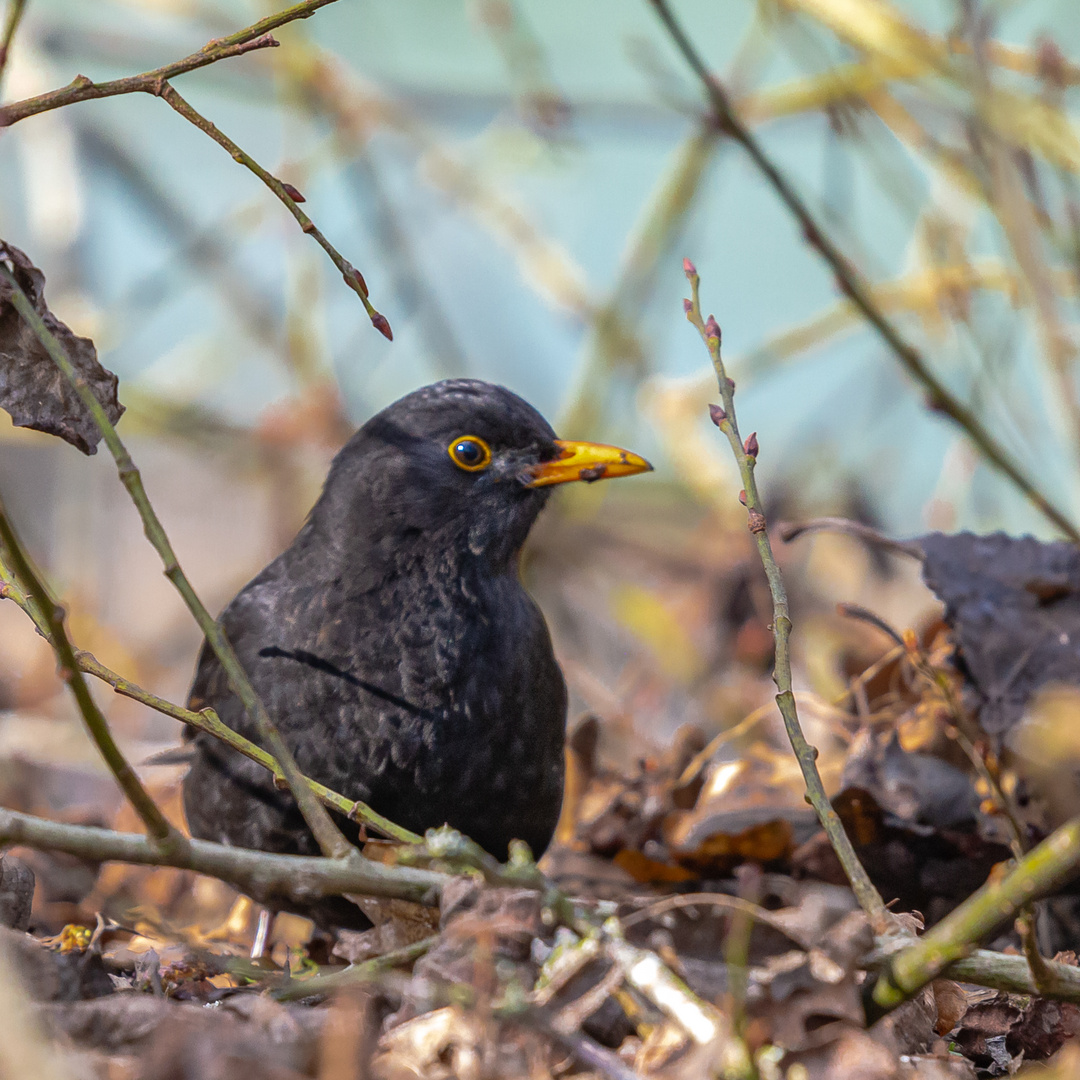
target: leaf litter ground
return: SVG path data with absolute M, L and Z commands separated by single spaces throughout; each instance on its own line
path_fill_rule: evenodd
M 269 1077 L 701 1076 L 717 1073 L 720 1057 L 627 976 L 626 959 L 607 945 L 553 927 L 538 893 L 461 880 L 436 911 L 396 901 L 363 901 L 374 929 L 330 936 L 293 915 L 275 918 L 262 959 L 250 960 L 259 910 L 222 883 L 177 870 L 91 864 L 41 852 L 11 850 L 0 863 L 0 910 L 6 950 L 32 996 L 37 1026 L 61 1048 L 67 1075 L 156 1079 L 233 1077 L 241 1067 Z M 873 940 L 809 807 L 779 727 L 764 708 L 709 739 L 686 724 L 659 748 L 639 739 L 640 754 L 628 753 L 625 728 L 612 755 L 611 722 L 593 712 L 578 718 L 568 740 L 567 799 L 557 843 L 542 865 L 558 886 L 615 917 L 634 956 L 657 956 L 696 995 L 730 1019 L 764 1077 L 1001 1076 L 1056 1055 L 1061 1076 L 1080 1065 L 1069 1046 L 1080 1024 L 1077 1006 L 940 981 L 869 1029 L 864 1017 L 860 966 Z M 808 696 L 802 707 L 818 741 L 836 807 L 878 889 L 917 921 L 937 922 L 1009 859 L 1011 831 L 1033 844 L 1073 811 L 1068 714 L 1080 671 L 1062 667 L 1062 640 L 1079 590 L 1060 547 L 1002 538 L 937 537 L 926 538 L 925 577 L 945 603 L 944 617 L 895 639 L 865 615 L 857 619 L 860 665 L 835 703 Z M 1068 889 L 1040 907 L 1039 932 L 1043 952 L 1074 964 L 1080 908 Z M 4 805 L 42 813 L 46 785 L 27 783 L 10 764 L 2 774 Z M 729 629 L 763 682 L 769 659 L 747 628 L 761 617 L 751 598 Z M 980 676 L 1009 632 L 1015 660 L 1005 695 Z M 318 980 L 347 969 L 370 977 L 336 990 Z M 155 792 L 171 817 L 181 821 L 175 782 Z M 91 803 L 54 814 L 69 820 L 102 820 Z M 1015 952 L 1018 938 L 1004 925 L 993 947 Z M 124 806 L 108 820 L 117 829 L 137 827 Z M 378 971 L 379 956 L 409 958 Z

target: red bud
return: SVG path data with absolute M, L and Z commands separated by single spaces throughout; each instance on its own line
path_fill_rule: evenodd
M 709 408 L 710 417 L 713 423 L 718 427 L 727 419 L 727 415 L 724 409 L 720 406 L 710 403 Z
M 684 273 L 688 279 L 691 279 L 698 276 L 698 273 L 695 266 L 689 258 L 683 258 L 683 267 Z
M 393 341 L 393 335 L 391 327 L 385 316 L 376 311 L 371 317 L 371 321 L 374 327 L 389 341 Z
M 756 459 L 759 452 L 759 445 L 756 432 L 753 432 L 745 441 L 744 446 L 744 450 L 747 456 Z
M 684 312 L 689 315 L 693 311 L 693 306 L 692 301 L 688 299 L 684 299 L 683 304 Z
M 352 268 L 351 273 L 353 278 L 358 285 L 365 296 L 368 296 L 368 288 L 365 280 L 359 270 Z
M 304 203 L 306 200 L 299 190 L 294 186 L 287 182 L 282 182 L 282 186 L 286 194 L 296 203 Z
M 721 339 L 721 334 L 720 327 L 711 313 L 705 325 L 705 333 L 707 337 L 714 338 L 719 342 Z
M 747 506 L 747 501 L 746 494 L 745 490 L 740 490 L 739 496 L 739 500 L 742 505 Z
M 726 381 L 729 389 L 732 394 L 735 392 L 736 386 L 735 381 L 729 377 Z

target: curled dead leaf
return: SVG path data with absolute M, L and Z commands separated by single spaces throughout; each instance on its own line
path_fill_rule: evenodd
M 95 453 L 102 433 L 64 374 L 56 366 L 31 326 L 19 314 L 12 301 L 15 291 L 8 280 L 0 275 L 0 405 L 9 413 L 14 424 L 56 435 L 88 455 Z M 100 364 L 92 340 L 77 336 L 47 308 L 44 298 L 44 276 L 24 252 L 0 240 L 0 260 L 65 351 L 74 368 L 104 408 L 111 422 L 116 424 L 124 410 L 117 397 L 118 377 Z

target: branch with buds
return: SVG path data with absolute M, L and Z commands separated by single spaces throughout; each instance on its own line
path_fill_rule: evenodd
M 136 93 L 147 93 L 160 98 L 220 145 L 238 162 L 260 179 L 286 207 L 304 231 L 316 240 L 340 272 L 345 283 L 360 299 L 374 327 L 389 340 L 394 340 L 389 321 L 370 302 L 368 288 L 362 274 L 345 259 L 299 207 L 306 200 L 294 186 L 279 180 L 193 108 L 172 86 L 170 79 L 217 62 L 280 45 L 270 32 L 289 23 L 309 17 L 335 0 L 306 0 L 225 37 L 212 40 L 195 53 L 153 70 L 97 84 L 81 74 L 65 87 L 0 107 L 0 129 L 32 116 L 83 101 Z M 0 58 L 6 55 L 9 42 L 6 37 Z
M 720 327 L 713 315 L 703 318 L 699 295 L 699 276 L 692 262 L 684 258 L 683 269 L 692 290 L 691 298 L 683 301 L 687 319 L 699 332 L 708 350 L 717 378 L 723 406 L 710 405 L 710 419 L 729 440 L 744 486 L 739 498 L 748 511 L 748 526 L 755 539 L 768 581 L 773 603 L 773 629 L 775 644 L 774 681 L 778 691 L 776 699 L 789 739 L 803 775 L 808 799 L 814 808 L 860 904 L 869 916 L 876 935 L 898 934 L 898 925 L 870 880 L 826 794 L 816 762 L 819 751 L 808 743 L 801 728 L 792 687 L 789 641 L 791 628 L 786 591 L 781 573 L 773 554 L 765 516 L 754 475 L 760 448 L 756 431 L 743 441 L 739 433 L 734 404 L 735 382 L 728 377 L 722 360 Z

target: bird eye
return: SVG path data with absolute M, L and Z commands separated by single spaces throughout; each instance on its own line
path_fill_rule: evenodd
M 481 471 L 489 466 L 492 456 L 489 446 L 484 440 L 474 436 L 464 436 L 453 441 L 448 448 L 449 455 L 457 466 L 467 471 Z

